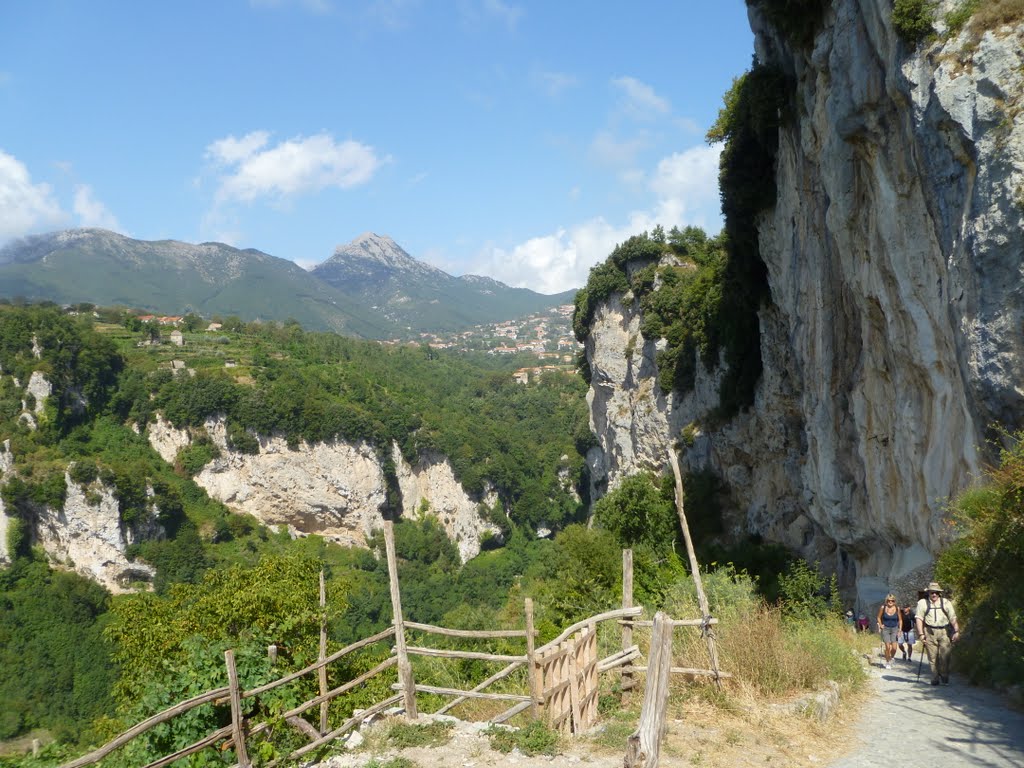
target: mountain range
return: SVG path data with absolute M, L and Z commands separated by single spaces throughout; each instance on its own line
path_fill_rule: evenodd
M 367 232 L 336 250 L 329 259 L 308 272 L 291 261 L 253 249 L 239 249 L 219 242 L 192 244 L 173 240 L 141 241 L 103 229 L 87 228 L 66 230 L 32 236 L 8 244 L 0 250 L 0 297 L 129 307 L 166 315 L 236 316 L 247 321 L 296 321 L 309 330 L 325 330 L 368 338 L 395 338 L 422 332 L 454 331 L 480 324 L 508 320 L 572 301 L 575 290 L 548 296 L 479 276 L 454 277 L 412 257 L 389 237 Z

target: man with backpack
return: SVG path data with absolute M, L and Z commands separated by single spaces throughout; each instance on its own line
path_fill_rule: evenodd
M 959 637 L 958 623 L 953 602 L 944 597 L 944 592 L 938 583 L 933 581 L 928 585 L 925 597 L 918 602 L 915 614 L 915 619 L 918 636 L 923 638 L 930 663 L 932 685 L 949 684 L 949 666 L 952 643 L 957 641 Z

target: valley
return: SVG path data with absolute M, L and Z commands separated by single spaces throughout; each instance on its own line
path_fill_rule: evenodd
M 941 582 L 964 627 L 952 656 L 956 685 L 993 688 L 1019 707 L 1024 676 L 1024 391 L 1024 295 L 1020 256 L 1024 242 L 1024 4 L 1017 0 L 746 0 L 755 56 L 726 92 L 699 152 L 678 152 L 644 173 L 619 167 L 620 190 L 690 188 L 703 160 L 712 156 L 724 226 L 716 233 L 686 222 L 682 202 L 631 214 L 628 234 L 601 218 L 511 250 L 487 246 L 495 269 L 503 257 L 576 259 L 587 229 L 616 240 L 577 290 L 547 295 L 476 275 L 454 276 L 410 255 L 390 236 L 368 230 L 307 271 L 290 259 L 219 243 L 137 239 L 100 226 L 38 231 L 0 247 L 0 670 L 0 742 L 45 733 L 40 756 L 0 757 L 0 768 L 61 767 L 171 706 L 208 694 L 196 707 L 104 758 L 105 768 L 148 766 L 205 738 L 217 746 L 178 759 L 195 768 L 248 762 L 240 745 L 248 721 L 255 765 L 279 764 L 305 748 L 326 765 L 409 768 L 388 730 L 364 751 L 319 743 L 326 731 L 355 727 L 366 710 L 390 710 L 396 740 L 426 737 L 401 715 L 438 713 L 459 695 L 460 720 L 509 719 L 518 756 L 595 715 L 602 731 L 566 750 L 565 762 L 602 761 L 638 727 L 641 682 L 655 668 L 654 615 L 670 616 L 663 704 L 671 719 L 665 764 L 731 765 L 747 757 L 809 767 L 838 755 L 858 738 L 843 725 L 874 691 L 899 696 L 911 685 L 909 671 L 876 666 L 878 636 L 854 631 L 843 616 L 873 615 L 887 594 L 911 603 L 924 583 Z M 209 144 L 206 158 L 286 198 L 259 170 L 311 146 L 258 132 Z M 1001 733 L 988 698 L 945 694 L 958 711 L 950 748 Z M 619 76 L 610 86 L 657 111 L 669 106 L 636 80 Z M 517 216 L 492 189 L 458 214 Z M 535 648 L 550 650 L 565 676 L 538 684 Z M 624 158 L 642 149 L 604 133 L 589 149 Z M 391 158 L 380 167 L 415 176 L 407 192 L 432 179 Z M 465 763 L 499 748 L 475 732 Z M 929 687 L 922 711 L 941 714 L 946 698 Z M 565 185 L 559 196 L 588 201 L 587 189 Z M 371 147 L 344 145 L 376 169 Z M 333 138 L 313 140 L 337 161 Z

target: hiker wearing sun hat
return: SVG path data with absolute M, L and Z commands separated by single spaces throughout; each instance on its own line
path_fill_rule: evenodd
M 927 587 L 925 596 L 918 602 L 915 614 L 915 619 L 918 636 L 923 637 L 930 664 L 932 685 L 949 684 L 949 666 L 952 642 L 956 642 L 959 637 L 958 623 L 953 603 L 945 596 L 944 591 L 938 583 L 933 581 Z

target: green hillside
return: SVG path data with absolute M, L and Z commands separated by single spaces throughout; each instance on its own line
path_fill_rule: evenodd
M 78 230 L 35 238 L 7 246 L 0 254 L 0 295 L 7 298 L 20 297 L 66 304 L 89 302 L 107 306 L 126 306 L 166 315 L 183 315 L 190 311 L 206 316 L 235 315 L 248 320 L 295 320 L 305 327 L 373 338 L 393 336 L 398 329 L 380 314 L 364 313 L 341 295 L 292 262 L 252 250 L 239 250 L 217 242 L 193 245 L 172 241 L 138 241 L 103 230 Z

